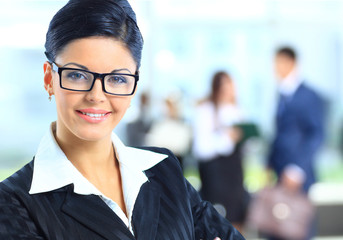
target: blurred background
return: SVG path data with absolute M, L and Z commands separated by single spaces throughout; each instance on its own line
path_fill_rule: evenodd
M 245 119 L 257 125 L 261 136 L 250 141 L 244 146 L 243 162 L 245 187 L 252 193 L 262 188 L 265 183 L 263 172 L 269 145 L 274 133 L 274 119 L 277 100 L 277 88 L 274 71 L 274 51 L 280 46 L 289 45 L 295 48 L 299 55 L 300 72 L 308 84 L 318 91 L 325 100 L 328 106 L 326 125 L 325 142 L 316 158 L 316 170 L 319 180 L 310 190 L 310 197 L 318 207 L 319 220 L 318 239 L 343 239 L 343 227 L 340 217 L 343 213 L 343 1 L 339 0 L 139 0 L 131 0 L 145 41 L 139 85 L 137 95 L 123 120 L 115 131 L 129 145 L 139 144 L 133 143 L 127 127 L 141 119 L 143 124 L 149 123 L 143 132 L 144 144 L 169 145 L 161 140 L 166 127 L 161 124 L 177 108 L 178 119 L 182 119 L 182 125 L 169 125 L 181 130 L 175 141 L 183 144 L 177 148 L 182 159 L 185 175 L 195 187 L 200 188 L 197 165 L 191 150 L 191 128 L 196 104 L 209 94 L 211 77 L 218 69 L 229 72 L 235 83 L 237 91 L 237 101 L 244 113 Z M 35 153 L 40 140 L 56 117 L 54 101 L 50 102 L 43 86 L 43 71 L 45 34 L 52 16 L 67 2 L 63 0 L 0 0 L 0 107 L 1 111 L 0 126 L 0 181 L 31 160 Z M 252 232 L 248 232 L 250 238 L 259 237 Z

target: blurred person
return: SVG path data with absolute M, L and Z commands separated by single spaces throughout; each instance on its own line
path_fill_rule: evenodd
M 146 144 L 146 139 L 147 135 L 150 130 L 152 123 L 152 121 L 149 112 L 150 96 L 146 93 L 142 93 L 140 97 L 139 110 L 138 116 L 132 121 L 128 123 L 127 122 L 126 129 L 127 145 L 130 146 L 145 146 Z
M 221 217 L 209 203 L 202 201 L 199 195 L 183 176 L 178 160 L 169 150 L 158 148 L 136 148 L 126 147 L 112 130 L 120 123 L 134 96 L 139 78 L 139 70 L 143 43 L 143 39 L 137 24 L 135 14 L 127 0 L 70 0 L 51 20 L 46 37 L 45 49 L 48 60 L 44 64 L 44 85 L 49 97 L 55 96 L 57 118 L 41 141 L 34 159 L 17 172 L 0 183 L 0 239 L 12 240 L 17 239 L 55 239 L 92 240 L 177 239 L 244 239 L 240 234 L 225 218 Z
M 180 94 L 174 93 L 167 97 L 164 101 L 165 111 L 164 116 L 161 116 L 160 119 L 153 123 L 150 131 L 147 137 L 147 144 L 149 145 L 162 147 L 167 148 L 173 152 L 180 162 L 182 168 L 184 168 L 184 159 L 187 154 L 189 154 L 191 145 L 192 134 L 190 126 L 186 122 L 181 115 L 180 110 L 179 102 L 181 98 Z M 168 135 L 168 138 L 164 137 Z
M 303 79 L 300 75 L 297 65 L 297 57 L 295 51 L 289 47 L 282 47 L 276 52 L 275 61 L 275 69 L 278 80 L 279 100 L 277 109 L 275 138 L 270 149 L 270 154 L 268 159 L 269 175 L 271 170 L 275 171 L 279 183 L 291 192 L 301 191 L 307 193 L 312 184 L 315 182 L 314 163 L 315 154 L 316 154 L 323 141 L 324 131 L 324 101 L 315 91 L 305 84 Z M 313 234 L 313 229 L 309 229 L 309 239 Z M 270 239 L 278 239 L 275 236 Z
M 240 150 L 237 144 L 242 139 L 242 132 L 234 126 L 243 120 L 242 111 L 238 106 L 236 100 L 234 83 L 230 75 L 223 70 L 214 74 L 212 81 L 212 87 L 210 96 L 197 107 L 194 119 L 194 128 L 193 151 L 195 156 L 199 161 L 199 172 L 202 183 L 201 194 L 204 199 L 214 204 L 224 207 L 223 215 L 233 223 L 236 228 L 240 230 L 245 219 L 247 204 L 247 193 L 243 186 L 243 181 L 242 158 Z

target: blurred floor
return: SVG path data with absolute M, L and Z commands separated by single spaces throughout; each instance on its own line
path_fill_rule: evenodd
M 317 207 L 317 220 L 318 218 L 317 226 L 318 236 L 342 236 L 340 239 L 343 239 L 343 225 L 342 219 L 343 213 L 343 183 L 317 183 L 311 188 L 310 195 L 311 199 Z

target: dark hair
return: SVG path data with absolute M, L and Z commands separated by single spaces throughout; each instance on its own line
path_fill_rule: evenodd
M 277 50 L 277 55 L 283 55 L 295 61 L 297 58 L 297 57 L 296 53 L 294 49 L 290 47 L 282 47 Z
M 66 5 L 57 12 L 51 21 L 46 35 L 45 54 L 49 61 L 54 61 L 58 53 L 60 53 L 67 44 L 74 40 L 87 37 L 98 36 L 112 37 L 124 43 L 131 53 L 137 65 L 137 70 L 140 68 L 141 56 L 143 45 L 143 39 L 140 31 L 137 25 L 135 14 L 127 0 L 70 0 Z
M 220 89 L 222 86 L 224 78 L 229 78 L 231 81 L 231 77 L 230 76 L 227 72 L 223 71 L 219 71 L 215 73 L 212 79 L 211 93 L 209 99 L 212 103 L 213 102 L 216 107 L 218 106 L 218 98 Z

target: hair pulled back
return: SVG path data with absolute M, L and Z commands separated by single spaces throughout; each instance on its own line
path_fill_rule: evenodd
M 213 75 L 211 89 L 211 93 L 209 99 L 212 103 L 213 102 L 216 107 L 218 106 L 218 101 L 220 90 L 223 84 L 223 82 L 226 78 L 231 80 L 231 78 L 229 74 L 227 72 L 223 71 L 218 71 Z
M 143 39 L 140 31 L 137 25 L 135 14 L 127 0 L 70 0 L 66 5 L 57 12 L 51 21 L 46 35 L 45 54 L 49 61 L 54 61 L 56 57 L 63 49 L 67 44 L 74 40 L 87 37 L 97 36 L 112 37 L 124 43 L 131 53 L 137 65 L 137 70 L 140 68 L 141 56 L 143 45 Z

